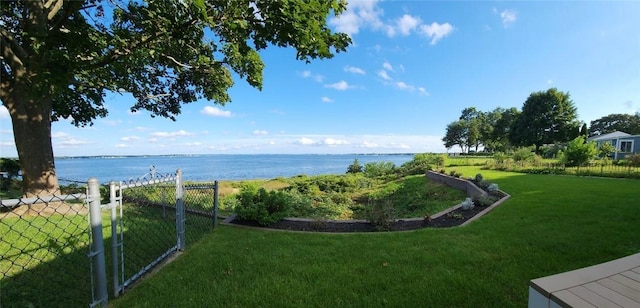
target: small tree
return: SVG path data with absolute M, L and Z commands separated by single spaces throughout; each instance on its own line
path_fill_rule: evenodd
M 565 165 L 570 166 L 579 166 L 584 164 L 588 162 L 592 159 L 596 157 L 597 151 L 594 142 L 585 142 L 585 138 L 582 136 L 578 136 L 578 137 L 569 142 L 566 149 L 563 153 L 562 157 L 562 161 Z
M 600 144 L 597 150 L 597 154 L 600 159 L 604 159 L 606 160 L 610 159 L 612 155 L 616 152 L 616 148 L 609 142 L 605 142 L 601 144 Z
M 356 158 L 352 164 L 348 166 L 347 174 L 348 173 L 352 173 L 354 174 L 363 172 L 363 166 L 359 164 L 359 162 L 357 158 Z

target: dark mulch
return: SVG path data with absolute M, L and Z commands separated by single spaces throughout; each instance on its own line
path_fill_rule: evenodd
M 364 232 L 387 231 L 405 231 L 426 228 L 445 228 L 458 226 L 483 211 L 486 207 L 477 206 L 470 210 L 463 210 L 459 208 L 439 217 L 431 219 L 400 219 L 392 224 L 385 230 L 378 230 L 370 222 L 350 221 L 312 220 L 310 221 L 285 219 L 268 226 L 262 226 L 257 223 L 258 222 L 238 219 L 234 219 L 229 223 L 239 225 L 264 228 L 297 231 L 330 232 L 338 233 L 347 232 Z

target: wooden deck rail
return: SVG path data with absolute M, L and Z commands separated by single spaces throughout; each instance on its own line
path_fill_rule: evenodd
M 640 253 L 600 264 L 554 275 L 531 280 L 529 290 L 529 308 L 550 307 L 640 307 Z

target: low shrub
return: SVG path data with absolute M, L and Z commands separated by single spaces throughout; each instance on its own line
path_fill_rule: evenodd
M 477 196 L 472 199 L 474 204 L 481 207 L 486 207 L 491 205 L 497 201 L 497 198 L 493 196 L 489 195 L 480 195 L 482 196 Z
M 250 186 L 244 188 L 238 196 L 239 202 L 235 207 L 235 212 L 240 219 L 257 221 L 261 225 L 266 226 L 272 224 L 290 215 L 291 209 L 291 205 L 287 194 L 280 191 L 268 191 L 262 188 L 257 191 Z
M 466 211 L 466 210 L 470 210 L 474 208 L 476 206 L 471 198 L 466 198 L 462 203 L 461 208 Z
M 365 164 L 364 169 L 364 173 L 366 177 L 370 178 L 374 178 L 390 176 L 395 174 L 397 168 L 393 162 L 370 162 Z
M 632 166 L 636 166 L 636 167 L 640 166 L 640 153 L 636 153 L 636 154 L 629 155 L 625 157 L 625 160 Z
M 381 231 L 386 231 L 390 229 L 395 220 L 395 210 L 393 206 L 393 202 L 388 198 L 382 199 L 372 199 L 365 209 L 365 215 L 366 219 L 373 225 L 376 230 Z

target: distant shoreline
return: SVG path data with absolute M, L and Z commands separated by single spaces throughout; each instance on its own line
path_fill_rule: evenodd
M 159 154 L 137 155 L 104 155 L 82 156 L 57 156 L 53 159 L 88 159 L 103 158 L 107 159 L 130 158 L 153 157 L 191 157 L 214 156 L 400 156 L 404 155 L 408 156 L 412 156 L 418 153 L 358 153 L 336 154 L 310 154 L 312 153 L 304 154 L 224 154 Z

